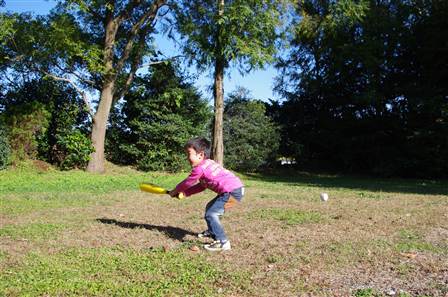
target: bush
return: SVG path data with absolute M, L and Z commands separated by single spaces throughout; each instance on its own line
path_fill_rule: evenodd
M 9 164 L 11 151 L 10 148 L 8 138 L 6 132 L 2 126 L 0 126 L 0 170 L 5 168 Z
M 85 110 L 84 103 L 75 90 L 65 83 L 39 78 L 21 84 L 14 88 L 9 89 L 2 99 L 2 106 L 4 110 L 1 115 L 9 132 L 10 141 L 13 162 L 28 159 L 39 159 L 64 167 L 63 169 L 83 167 L 87 145 L 84 138 L 78 129 L 86 123 L 88 114 Z M 75 148 L 73 142 L 80 138 L 82 148 Z M 75 157 L 76 150 L 81 154 Z
M 53 153 L 57 162 L 59 167 L 64 170 L 85 168 L 87 164 L 90 159 L 90 155 L 94 150 L 90 139 L 88 138 L 78 130 L 77 130 L 65 135 L 57 135 L 57 144 L 54 152 Z
M 280 138 L 279 130 L 269 117 L 265 115 L 266 109 L 263 102 L 247 99 L 248 93 L 245 89 L 241 89 L 230 95 L 225 107 L 224 116 L 224 125 L 223 129 L 224 137 L 224 161 L 227 167 L 235 170 L 254 171 L 275 161 L 276 154 L 279 146 Z
M 140 157 L 137 164 L 137 168 L 144 171 L 176 171 L 184 169 L 188 166 L 186 159 L 184 155 L 179 153 L 177 149 L 172 149 L 162 143 L 148 145 L 148 149 L 145 154 Z M 183 147 L 184 141 L 180 143 L 175 144 L 175 147 Z
M 15 162 L 27 159 L 35 159 L 38 154 L 38 139 L 42 137 L 45 134 L 48 127 L 48 122 L 49 114 L 42 103 L 36 102 L 30 102 L 14 106 L 10 106 L 4 114 L 5 123 L 9 131 L 9 141 L 12 151 L 12 161 Z

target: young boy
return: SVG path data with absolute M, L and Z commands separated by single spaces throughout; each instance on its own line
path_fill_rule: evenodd
M 244 195 L 244 188 L 241 180 L 228 170 L 224 169 L 221 165 L 209 159 L 210 153 L 210 142 L 204 138 L 195 138 L 188 141 L 184 147 L 189 162 L 192 167 L 192 171 L 188 177 L 176 186 L 169 194 L 173 197 L 180 193 L 184 193 L 185 196 L 190 196 L 205 190 L 209 189 L 219 194 L 207 204 L 204 217 L 207 223 L 208 229 L 197 236 L 200 237 L 210 237 L 215 240 L 213 243 L 204 245 L 205 249 L 211 251 L 224 251 L 232 249 L 230 243 L 225 233 L 219 217 L 223 215 L 225 211 L 233 206 L 236 202 L 240 202 Z

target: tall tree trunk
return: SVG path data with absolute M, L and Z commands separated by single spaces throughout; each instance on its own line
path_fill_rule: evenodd
M 118 25 L 115 20 L 114 22 L 112 10 L 108 10 L 106 17 L 105 28 L 104 55 L 105 71 L 104 79 L 97 111 L 93 119 L 91 139 L 95 150 L 91 155 L 87 168 L 87 172 L 103 173 L 105 170 L 104 163 L 104 148 L 107 123 L 114 96 L 114 89 L 116 78 L 114 71 L 113 64 L 114 55 L 113 51 Z
M 104 148 L 106 131 L 109 114 L 114 100 L 114 96 L 118 95 L 118 99 L 125 95 L 133 80 L 134 76 L 142 57 L 145 42 L 145 38 L 153 27 L 160 8 L 166 4 L 167 0 L 157 0 L 153 1 L 149 8 L 144 5 L 148 10 L 137 20 L 131 26 L 126 32 L 130 36 L 126 39 L 126 44 L 120 57 L 115 57 L 114 53 L 118 30 L 123 21 L 131 19 L 132 11 L 140 5 L 142 1 L 130 1 L 120 13 L 116 16 L 114 15 L 116 0 L 107 0 L 105 6 L 107 7 L 103 23 L 105 31 L 104 48 L 104 73 L 100 99 L 97 111 L 93 119 L 91 139 L 95 150 L 95 152 L 91 154 L 91 158 L 87 167 L 87 171 L 100 173 L 104 172 Z M 140 35 L 138 49 L 139 54 L 134 56 L 131 62 L 131 69 L 124 86 L 120 91 L 115 90 L 118 75 L 122 74 L 125 66 L 131 56 L 132 51 L 135 49 L 135 38 Z
M 114 83 L 110 82 L 104 85 L 102 90 L 98 107 L 97 111 L 93 120 L 91 139 L 95 150 L 92 154 L 87 167 L 87 171 L 90 172 L 103 173 L 105 170 L 104 163 L 104 150 L 105 138 L 107 123 L 113 99 Z
M 215 102 L 214 107 L 214 119 L 213 142 L 213 159 L 217 162 L 223 165 L 223 157 L 224 153 L 223 140 L 223 115 L 224 105 L 223 101 L 224 95 L 223 87 L 224 67 L 224 63 L 221 59 L 217 59 L 215 64 L 214 85 Z
M 214 84 L 214 95 L 215 99 L 214 110 L 214 128 L 213 133 L 212 154 L 212 158 L 217 162 L 223 165 L 224 154 L 223 137 L 223 121 L 224 99 L 223 80 L 224 76 L 225 60 L 221 43 L 222 25 L 218 24 L 217 34 L 216 39 L 215 63 Z M 218 0 L 218 16 L 222 16 L 224 13 L 224 0 Z

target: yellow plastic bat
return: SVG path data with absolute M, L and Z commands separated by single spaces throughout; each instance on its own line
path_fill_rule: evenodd
M 151 193 L 156 194 L 168 194 L 169 192 L 168 190 L 164 188 L 151 183 L 140 183 L 139 188 L 140 186 L 140 190 Z M 182 199 L 186 196 L 182 193 L 179 193 L 176 198 L 178 199 Z

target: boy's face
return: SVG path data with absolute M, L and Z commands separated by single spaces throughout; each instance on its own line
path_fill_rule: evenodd
M 187 158 L 191 166 L 194 167 L 198 165 L 204 160 L 205 156 L 204 152 L 198 152 L 193 148 L 187 148 L 186 150 Z

